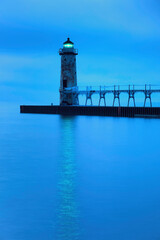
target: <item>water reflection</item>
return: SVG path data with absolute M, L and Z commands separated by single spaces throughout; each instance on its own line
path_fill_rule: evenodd
M 79 217 L 76 198 L 76 178 L 75 147 L 74 130 L 75 118 L 67 117 L 61 117 L 61 138 L 60 142 L 61 146 L 61 157 L 59 160 L 59 178 L 58 189 L 59 201 L 57 215 L 57 240 L 79 240 L 79 232 L 78 223 Z

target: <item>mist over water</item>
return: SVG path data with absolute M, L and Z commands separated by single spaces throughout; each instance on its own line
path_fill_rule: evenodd
M 126 240 L 159 239 L 160 211 L 159 205 L 160 199 L 160 184 L 159 137 L 160 130 L 159 119 L 146 119 L 99 117 L 88 116 L 62 117 L 58 115 L 43 115 L 19 114 L 19 105 L 1 105 L 0 128 L 0 144 L 1 148 L 0 161 L 0 191 L 1 195 L 0 202 L 0 238 L 5 240 L 49 240 L 53 239 L 62 240 L 68 239 L 73 240 L 107 240 Z

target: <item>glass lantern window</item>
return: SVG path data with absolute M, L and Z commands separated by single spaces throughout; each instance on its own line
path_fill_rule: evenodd
M 67 43 L 63 45 L 65 46 L 63 47 L 68 48 L 73 48 L 73 44 L 69 43 Z

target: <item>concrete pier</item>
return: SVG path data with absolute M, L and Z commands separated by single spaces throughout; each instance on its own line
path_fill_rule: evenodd
M 51 114 L 68 115 L 72 115 L 70 116 L 77 115 L 100 116 L 105 116 L 124 117 L 143 117 L 160 118 L 160 107 L 120 107 L 90 106 L 61 106 L 57 105 L 53 106 L 49 105 L 21 105 L 20 108 L 20 113 L 41 114 Z

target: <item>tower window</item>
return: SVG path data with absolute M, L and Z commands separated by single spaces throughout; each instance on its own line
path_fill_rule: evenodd
M 63 88 L 67 88 L 67 80 L 65 78 L 63 81 Z

